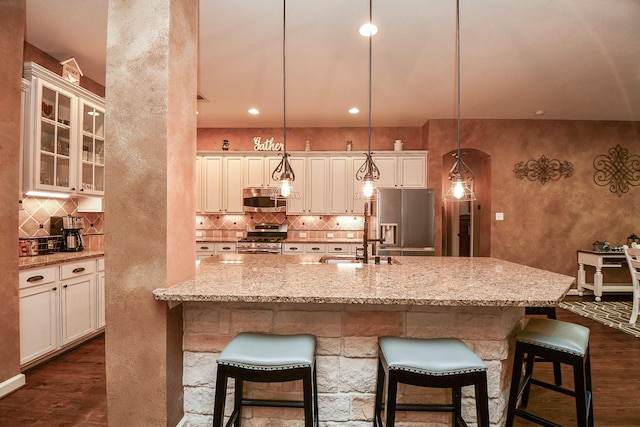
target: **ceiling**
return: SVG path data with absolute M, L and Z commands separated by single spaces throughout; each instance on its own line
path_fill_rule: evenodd
M 640 0 L 461 0 L 460 25 L 461 51 L 461 114 L 462 118 L 561 120 L 607 120 L 640 121 Z M 283 124 L 282 0 L 200 0 L 198 91 L 207 101 L 198 103 L 198 127 L 277 127 Z M 286 35 L 286 87 L 287 127 L 368 126 L 369 81 L 368 40 L 357 33 L 358 27 L 369 19 L 368 0 L 290 0 L 287 4 Z M 381 29 L 372 41 L 372 126 L 419 126 L 431 119 L 456 118 L 455 0 L 373 0 L 373 20 Z M 107 0 L 27 0 L 26 41 L 62 61 L 74 56 L 86 76 L 104 85 L 106 56 Z M 251 106 L 260 109 L 261 114 L 253 117 L 246 112 Z M 350 107 L 359 106 L 361 113 L 353 116 L 346 112 Z

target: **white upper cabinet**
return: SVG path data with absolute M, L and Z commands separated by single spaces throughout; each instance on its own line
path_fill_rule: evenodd
M 104 179 L 105 151 L 104 124 L 104 99 L 63 79 L 58 75 L 34 63 L 25 63 L 24 77 L 30 81 L 29 89 L 25 101 L 23 176 L 23 191 L 35 190 L 67 193 L 77 195 L 104 195 L 105 184 Z
M 365 160 L 364 155 L 338 152 L 297 153 L 288 159 L 295 175 L 293 190 L 297 197 L 289 198 L 287 202 L 287 214 L 294 215 L 342 215 L 363 214 L 365 201 L 358 197 L 362 183 L 356 179 L 356 173 Z M 197 191 L 197 213 L 243 213 L 243 189 L 247 187 L 256 188 L 275 187 L 279 183 L 271 179 L 271 175 L 281 160 L 280 156 L 260 156 L 252 154 L 234 152 L 233 154 L 200 154 L 196 161 Z M 411 152 L 389 152 L 374 155 L 374 160 L 380 171 L 380 179 L 374 183 L 378 188 L 426 188 L 427 151 L 415 151 Z
M 380 179 L 374 184 L 380 188 L 426 188 L 426 156 L 423 152 L 422 155 L 409 154 L 405 154 L 394 156 L 386 155 L 373 157 L 376 164 L 380 172 Z
M 243 213 L 242 195 L 243 187 L 243 179 L 242 156 L 201 156 L 196 159 L 196 189 L 197 213 L 227 213 L 232 214 Z
M 281 160 L 281 157 L 270 156 L 266 157 L 262 156 L 247 156 L 244 160 L 244 185 L 248 188 L 272 188 L 277 186 L 277 181 L 272 180 L 272 173 L 278 165 Z

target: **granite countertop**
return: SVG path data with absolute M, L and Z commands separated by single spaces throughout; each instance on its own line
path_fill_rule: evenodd
M 480 257 L 468 258 L 446 257 L 393 257 L 402 264 L 383 265 L 367 264 L 321 264 L 317 255 L 286 255 L 274 256 L 239 254 L 222 254 L 207 258 L 200 263 L 193 278 L 166 289 L 162 288 L 154 290 L 154 298 L 163 301 L 196 301 L 229 302 L 413 305 L 471 306 L 554 306 L 561 301 L 575 281 L 573 277 L 491 258 Z
M 48 255 L 42 255 L 27 257 L 19 257 L 19 270 L 23 270 L 68 262 L 83 260 L 92 258 L 96 258 L 104 256 L 104 250 L 85 250 L 78 252 L 58 252 Z

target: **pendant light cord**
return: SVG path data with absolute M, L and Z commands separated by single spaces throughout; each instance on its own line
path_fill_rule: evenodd
M 372 27 L 373 23 L 372 18 L 372 0 L 369 0 L 369 23 L 370 27 L 369 42 L 369 94 L 368 117 L 368 155 L 371 156 L 371 150 L 372 128 L 372 42 L 373 34 L 370 34 L 373 32 Z
M 459 6 L 460 2 L 457 0 L 456 3 L 456 32 L 457 54 L 457 122 L 457 153 L 458 157 L 457 162 L 461 162 L 461 153 L 460 149 L 461 137 L 461 86 L 460 88 L 461 80 L 461 65 L 460 60 L 461 56 L 460 51 L 460 10 Z
M 286 156 L 287 135 L 286 108 L 286 0 L 283 0 L 283 32 L 282 53 L 283 65 L 282 63 L 283 75 L 283 145 L 284 155 Z

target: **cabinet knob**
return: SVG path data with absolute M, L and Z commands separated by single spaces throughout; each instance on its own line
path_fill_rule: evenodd
M 51 289 L 53 290 L 51 291 L 56 291 L 57 289 L 57 287 L 55 287 Z
M 65 285 L 62 287 L 66 289 L 68 286 L 69 285 Z

